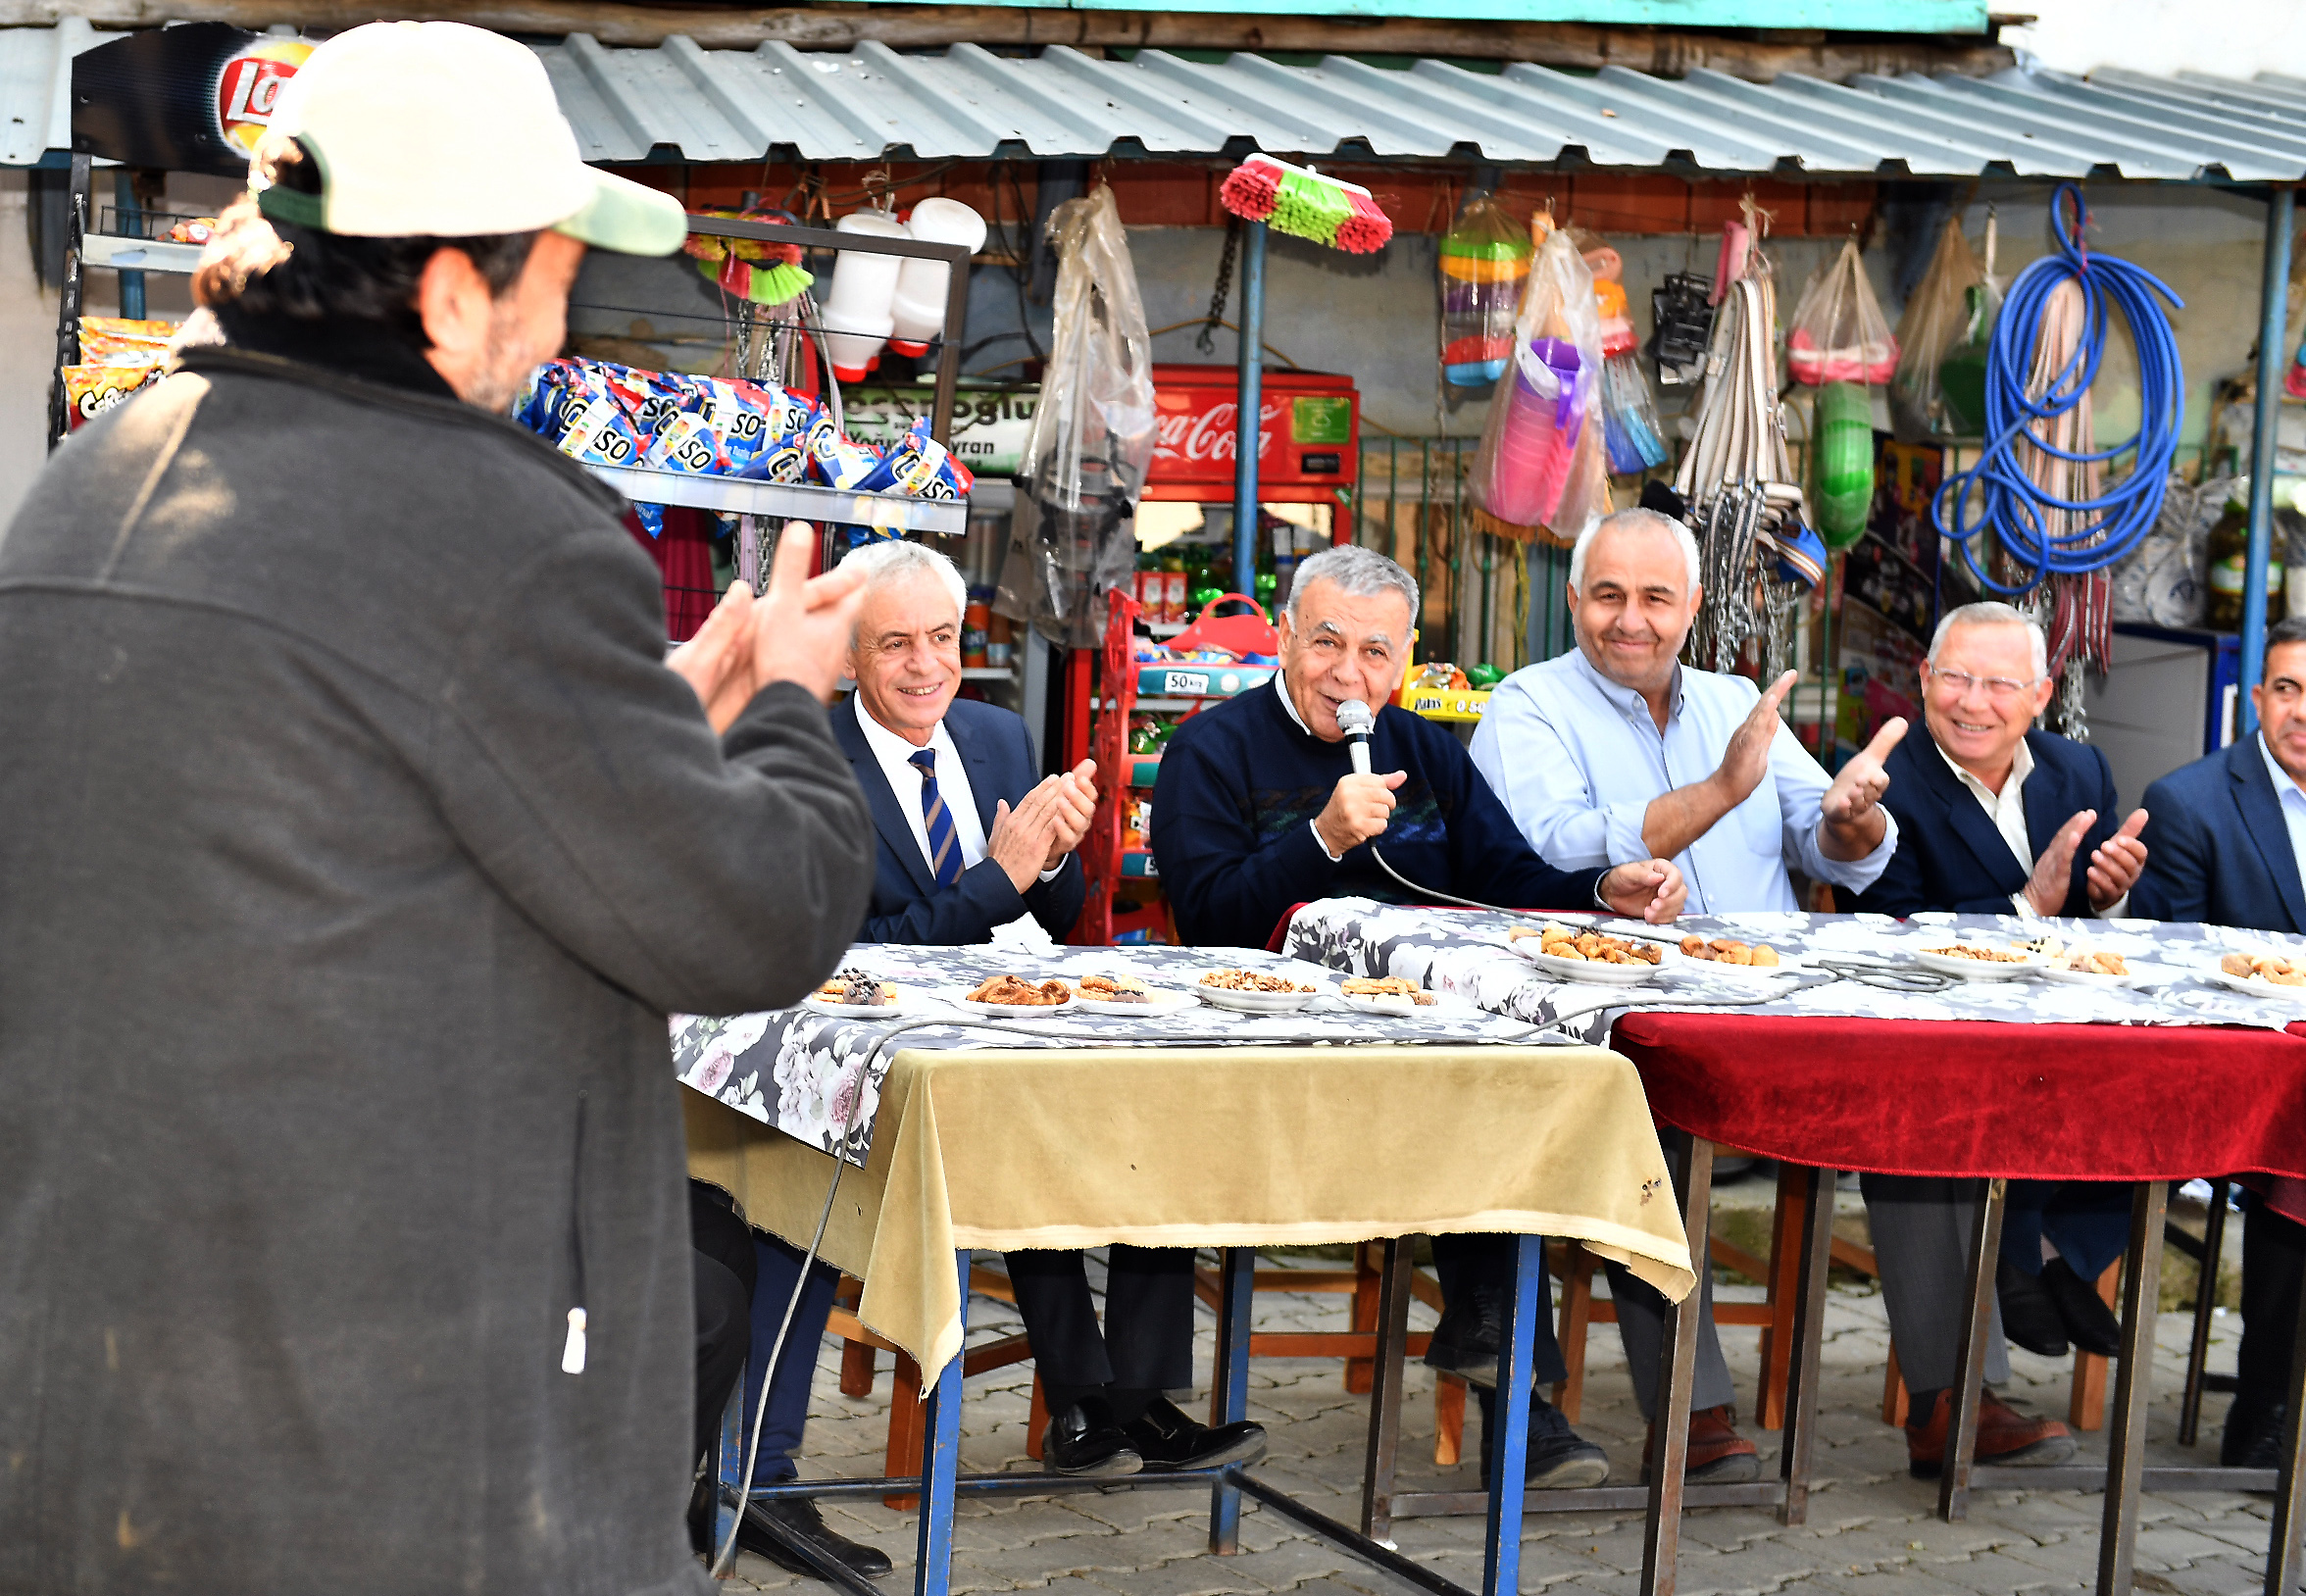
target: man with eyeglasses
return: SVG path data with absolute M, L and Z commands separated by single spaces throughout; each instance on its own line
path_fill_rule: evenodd
M 2131 910 L 2144 917 L 2290 933 L 2306 932 L 2306 886 L 2301 883 L 2300 863 L 2306 857 L 2306 619 L 2288 618 L 2268 630 L 2261 684 L 2251 689 L 2259 731 L 2153 782 L 2147 790 L 2149 861 L 2131 895 Z M 2241 1296 L 2243 1331 L 2236 1361 L 2236 1391 L 2223 1430 L 2221 1460 L 2226 1467 L 2272 1468 L 2278 1462 L 2286 1415 L 2285 1392 L 2306 1260 L 2306 1227 L 2253 1193 L 2244 1228 Z
M 1892 782 L 1884 801 L 1898 822 L 1902 845 L 1879 880 L 1856 901 L 1858 910 L 1906 917 L 1925 911 L 2082 918 L 2123 915 L 2148 857 L 2143 808 L 2120 822 L 2115 784 L 2102 751 L 2033 726 L 2054 692 L 2041 627 L 2007 603 L 1980 601 L 1943 616 L 1922 670 L 1923 723 L 1885 762 Z M 2103 1357 L 2119 1354 L 2119 1323 L 2093 1284 L 2127 1246 L 2131 1196 L 2124 1185 L 2083 1181 L 2012 1181 L 1997 1271 L 1998 1311 L 2007 1338 L 2039 1355 L 2059 1357 L 2075 1346 Z M 1972 1183 L 1909 1177 L 1868 1177 L 1880 1186 L 1874 1200 L 1934 1205 L 1932 1212 L 1951 1214 L 1944 1200 L 1957 1195 L 1967 1211 Z M 1916 1390 L 1915 1422 L 1929 1424 L 1943 1402 L 1933 1393 Z M 1915 1440 L 1915 1452 L 1942 1452 L 1942 1433 Z M 1991 1357 L 2004 1357 L 1996 1334 Z

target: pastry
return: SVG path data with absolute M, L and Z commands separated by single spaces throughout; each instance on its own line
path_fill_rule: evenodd
M 1053 979 L 1034 983 L 1013 974 L 1003 974 L 989 978 L 968 994 L 969 1000 L 987 1004 L 1021 1007 L 1056 1007 L 1071 1001 L 1071 991 L 1064 983 Z
M 1128 974 L 1111 974 L 1099 973 L 1082 976 L 1077 984 L 1080 997 L 1103 1002 L 1148 1004 L 1154 1000 L 1144 980 Z
M 894 985 L 853 969 L 841 971 L 818 987 L 816 995 L 823 1000 L 846 1006 L 868 1007 L 894 1006 L 900 1001 Z
M 1350 977 L 1341 983 L 1341 989 L 1346 995 L 1372 997 L 1407 997 L 1417 1006 L 1432 1006 L 1435 1001 L 1432 996 L 1402 977 Z

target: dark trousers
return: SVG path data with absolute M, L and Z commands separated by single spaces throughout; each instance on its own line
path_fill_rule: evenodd
M 839 1273 L 821 1263 L 815 1265 L 794 1315 L 773 1381 L 756 1455 L 755 1481 L 772 1482 L 797 1476 L 795 1458 L 802 1441 L 813 1379 Z M 750 1317 L 750 1356 L 746 1366 L 744 1421 L 748 1434 L 759 1407 L 761 1386 L 777 1331 L 805 1258 L 804 1250 L 757 1229 L 750 1233 L 758 1273 Z
M 692 1180 L 690 1188 L 695 1313 L 696 1384 L 693 1458 L 709 1455 L 715 1449 L 722 1417 L 747 1357 L 756 1271 L 751 1235 L 718 1189 Z
M 1483 1286 L 1497 1293 L 1502 1302 L 1512 1300 L 1517 1237 L 1505 1234 L 1478 1233 L 1434 1235 L 1430 1243 L 1434 1272 L 1445 1305 L 1462 1302 L 1468 1292 Z M 1540 1387 L 1566 1379 L 1567 1372 L 1553 1321 L 1549 1284 L 1541 1253 L 1532 1350 L 1532 1382 Z M 1483 1390 L 1480 1397 L 1486 1415 L 1491 1394 Z
M 1055 1388 L 1116 1387 L 1150 1392 L 1192 1386 L 1193 1251 L 1179 1248 L 1153 1249 L 1116 1243 L 1109 1250 L 1106 1315 L 1101 1331 L 1086 1277 L 1082 1252 L 1073 1249 L 1006 1252 L 1006 1266 L 1042 1380 L 1056 1406 Z
M 2042 1270 L 2041 1243 L 2045 1236 L 2080 1277 L 2091 1284 L 2127 1251 L 2134 1188 L 2131 1183 L 2073 1180 L 2011 1180 L 2008 1184 L 2000 1256 L 2026 1274 L 2036 1275 Z
M 2234 1412 L 2257 1411 L 2285 1399 L 2301 1296 L 2301 1281 L 2306 1275 L 2306 1227 L 2269 1208 L 2253 1194 L 2244 1224 L 2241 1290 L 2242 1334 L 2237 1359 L 2237 1387 Z

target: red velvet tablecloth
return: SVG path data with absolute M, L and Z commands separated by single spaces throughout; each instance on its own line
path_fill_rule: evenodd
M 1730 1146 L 1806 1166 L 1906 1174 L 2134 1180 L 2253 1173 L 2284 1212 L 2306 1205 L 2306 1035 L 2238 1027 L 2071 1025 L 1632 1012 L 1617 1021 L 1612 1044 L 1638 1066 L 1657 1121 Z

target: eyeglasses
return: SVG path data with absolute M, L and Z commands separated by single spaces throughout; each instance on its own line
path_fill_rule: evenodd
M 2021 680 L 2005 677 L 1980 677 L 1965 673 L 1945 671 L 1932 666 L 1925 666 L 1932 679 L 1958 698 L 1967 697 L 1973 687 L 1981 687 L 1993 703 L 2006 705 L 2015 702 L 2040 681 L 2039 677 Z

